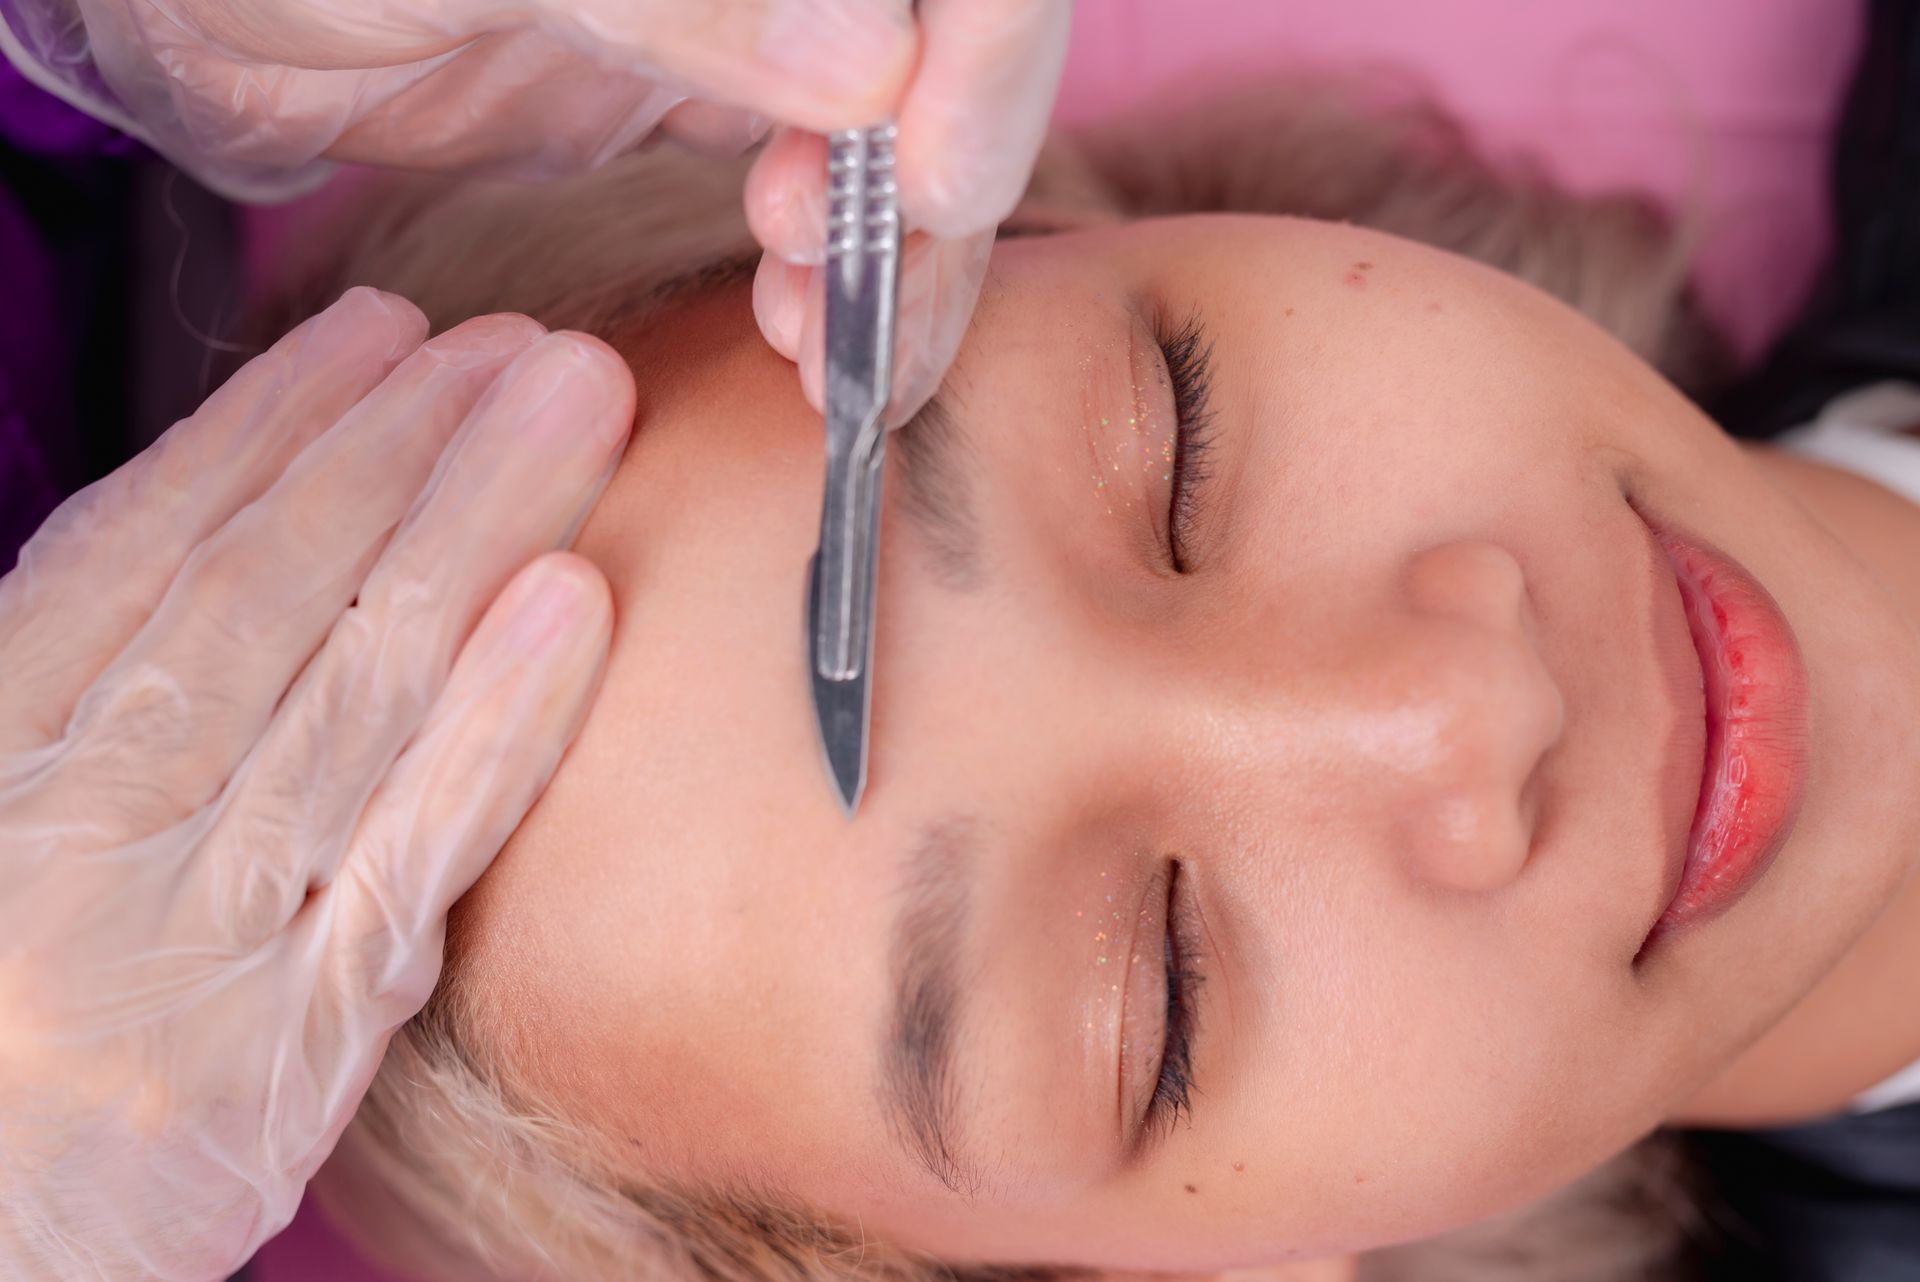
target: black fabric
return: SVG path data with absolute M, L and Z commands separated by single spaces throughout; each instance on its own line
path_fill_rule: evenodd
M 1718 1204 L 1709 1208 L 1717 1239 L 1703 1253 L 1704 1276 L 1712 1282 L 1920 1282 L 1920 1103 L 1784 1129 L 1753 1132 L 1696 1132 L 1689 1138 Z
M 1831 167 L 1834 248 L 1799 321 L 1754 374 L 1708 408 L 1729 432 L 1742 437 L 1768 437 L 1809 420 L 1831 399 L 1853 387 L 1887 378 L 1920 382 L 1920 5 L 1911 0 L 1872 0 L 1857 68 L 1834 140 Z

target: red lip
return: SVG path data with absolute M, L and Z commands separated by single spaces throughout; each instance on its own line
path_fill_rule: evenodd
M 1669 561 L 1700 663 L 1706 722 L 1706 750 L 1699 795 L 1682 865 L 1672 872 L 1673 893 L 1642 947 L 1709 919 L 1731 906 L 1762 875 L 1789 835 L 1800 804 L 1808 751 L 1806 674 L 1799 646 L 1784 615 L 1769 593 L 1743 566 L 1720 550 L 1647 521 Z

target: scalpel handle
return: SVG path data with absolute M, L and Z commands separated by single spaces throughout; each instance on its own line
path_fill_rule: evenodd
M 828 680 L 849 680 L 866 672 L 873 605 L 874 544 L 878 531 L 880 466 L 885 446 L 884 415 L 890 394 L 900 235 L 893 157 L 894 127 L 891 123 L 868 129 L 843 131 L 831 136 L 829 156 L 829 231 L 826 255 L 824 383 L 827 467 L 818 558 L 813 644 L 815 673 Z

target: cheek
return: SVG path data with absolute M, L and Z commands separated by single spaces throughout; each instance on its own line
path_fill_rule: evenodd
M 1268 1135 L 1267 1152 L 1291 1155 L 1273 1207 L 1311 1205 L 1317 1222 L 1292 1226 L 1327 1250 L 1366 1248 L 1391 1237 L 1428 1235 L 1521 1204 L 1581 1175 L 1652 1128 L 1667 1103 L 1650 1073 L 1628 1052 L 1639 1041 L 1636 1014 L 1621 992 L 1556 948 L 1548 922 L 1460 915 L 1458 905 L 1426 904 L 1382 886 L 1323 886 L 1320 905 L 1273 932 L 1283 943 L 1269 980 L 1275 1021 L 1263 1037 L 1269 1078 L 1243 1123 L 1246 1130 Z M 1274 1097 L 1311 1103 L 1272 1111 Z

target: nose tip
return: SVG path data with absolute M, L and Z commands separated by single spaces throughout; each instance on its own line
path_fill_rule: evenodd
M 1461 541 L 1416 555 L 1406 568 L 1406 602 L 1413 619 L 1404 660 L 1408 666 L 1400 715 L 1404 750 L 1397 755 L 1402 793 L 1397 811 L 1397 845 L 1424 878 L 1456 889 L 1483 891 L 1497 888 L 1518 876 L 1531 850 L 1536 808 L 1532 785 L 1540 763 L 1564 728 L 1564 701 L 1533 644 L 1534 620 L 1523 569 L 1505 549 L 1493 544 Z

